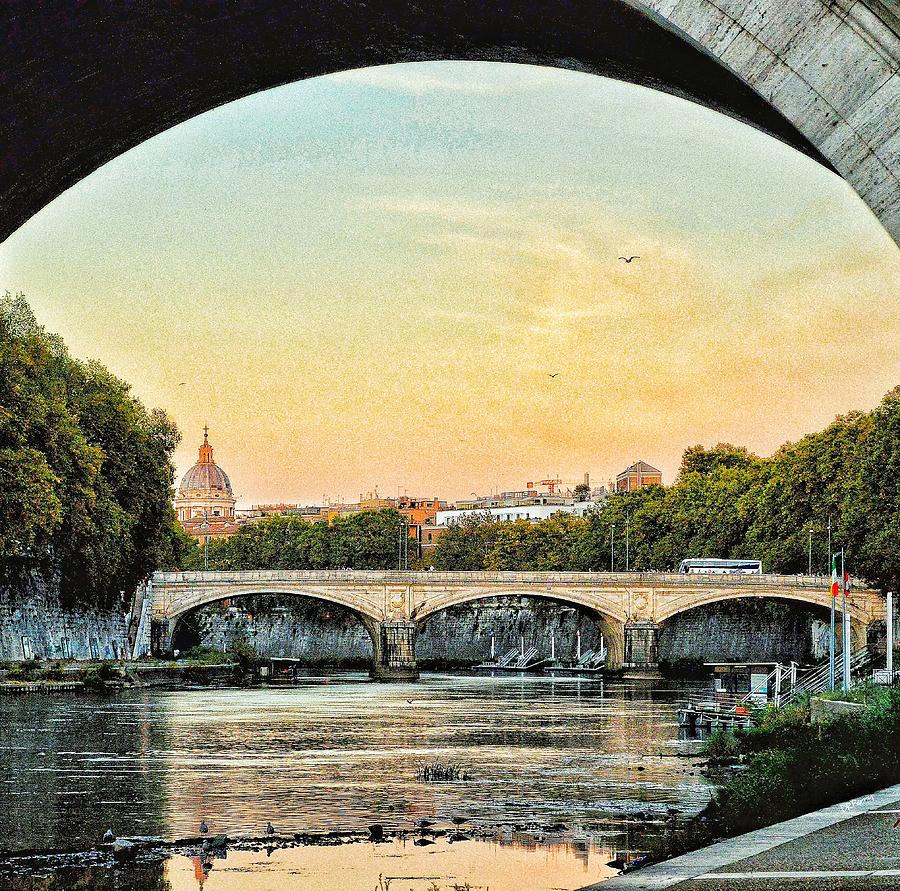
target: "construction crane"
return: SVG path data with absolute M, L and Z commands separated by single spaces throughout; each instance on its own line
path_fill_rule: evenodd
M 557 485 L 562 485 L 563 480 L 559 478 L 554 479 L 546 479 L 538 481 L 538 485 L 546 485 L 548 488 L 548 492 L 551 496 L 555 495 Z

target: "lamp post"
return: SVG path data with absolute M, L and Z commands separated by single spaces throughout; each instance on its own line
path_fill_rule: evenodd
M 208 571 L 208 538 L 209 540 L 208 532 L 209 528 L 208 517 L 208 510 L 204 508 L 204 520 L 200 527 L 202 530 L 206 530 L 207 534 L 204 534 L 204 571 Z
M 611 526 L 610 551 L 610 571 L 614 573 L 614 537 L 615 525 L 614 522 Z
M 813 531 L 811 525 L 808 529 L 808 575 L 811 576 L 812 574 L 812 537 Z
M 630 572 L 629 536 L 630 518 L 628 514 L 626 514 L 626 520 L 625 524 L 626 538 L 625 544 L 626 548 L 626 572 Z

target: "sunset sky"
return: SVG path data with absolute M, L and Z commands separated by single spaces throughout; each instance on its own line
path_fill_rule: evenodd
M 97 358 L 128 381 L 146 405 L 166 408 L 185 435 L 176 456 L 180 475 L 193 463 L 207 421 L 217 460 L 230 474 L 240 504 L 356 498 L 363 491 L 457 498 L 555 475 L 603 482 L 640 457 L 659 467 L 671 483 L 685 446 L 730 441 L 764 454 L 852 409 L 870 409 L 900 378 L 900 252 L 849 185 L 808 158 L 745 125 L 668 95 L 591 75 L 526 66 L 454 62 L 409 64 L 351 72 L 285 86 L 224 106 L 167 131 L 116 159 L 62 195 L 0 246 L 0 290 L 24 291 L 43 325 L 61 334 L 75 356 Z

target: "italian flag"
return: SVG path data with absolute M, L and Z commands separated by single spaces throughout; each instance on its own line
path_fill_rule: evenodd
M 831 586 L 831 596 L 836 599 L 839 595 L 839 584 L 836 561 L 836 556 L 832 555 Z

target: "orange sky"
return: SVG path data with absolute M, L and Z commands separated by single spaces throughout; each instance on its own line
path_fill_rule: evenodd
M 98 358 L 127 380 L 147 404 L 167 408 L 185 435 L 177 456 L 181 473 L 195 460 L 204 422 L 241 503 L 353 498 L 370 489 L 453 498 L 555 475 L 604 481 L 638 457 L 657 465 L 670 482 L 686 445 L 732 440 L 763 454 L 853 408 L 870 409 L 900 378 L 900 261 L 896 247 L 852 190 L 838 177 L 756 130 L 670 96 L 589 75 L 512 65 L 425 63 L 353 72 L 282 87 L 223 107 L 168 131 L 115 160 L 61 196 L 0 246 L 0 287 L 25 291 L 44 325 L 63 335 L 75 355 Z

